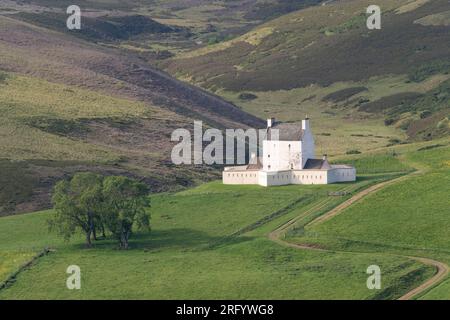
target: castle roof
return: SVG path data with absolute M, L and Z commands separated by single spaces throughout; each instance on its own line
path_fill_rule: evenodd
M 263 168 L 262 162 L 260 157 L 257 157 L 256 159 L 256 163 L 250 163 L 248 164 L 246 169 L 249 170 L 259 170 Z
M 304 168 L 302 169 L 313 169 L 318 170 L 323 169 L 327 170 L 332 168 L 331 167 L 326 159 L 308 159 L 305 164 Z
M 300 123 L 289 123 L 275 122 L 275 124 L 271 127 L 267 129 L 267 138 L 268 140 L 272 140 L 272 129 L 274 129 L 278 130 L 279 137 L 278 140 L 281 141 L 302 141 L 303 139 L 304 131 L 302 128 L 302 124 Z

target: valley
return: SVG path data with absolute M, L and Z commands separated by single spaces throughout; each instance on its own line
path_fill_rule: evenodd
M 448 219 L 450 186 L 450 90 L 449 3 L 445 0 L 378 0 L 383 12 L 381 30 L 367 30 L 365 9 L 372 2 L 363 0 L 334 1 L 250 0 L 217 1 L 195 0 L 130 0 L 78 1 L 84 12 L 84 29 L 70 33 L 65 27 L 67 0 L 7 0 L 0 3 L 0 230 L 0 300 L 68 299 L 286 299 L 337 300 L 450 299 Z M 220 180 L 223 165 L 175 165 L 171 160 L 171 133 L 178 128 L 193 130 L 194 121 L 203 121 L 204 128 L 233 129 L 264 128 L 267 117 L 292 124 L 308 116 L 312 120 L 317 156 L 327 154 L 331 163 L 347 164 L 357 168 L 357 182 L 322 185 L 291 185 L 266 188 L 252 185 L 224 185 Z M 80 171 L 131 177 L 149 186 L 151 231 L 133 233 L 129 250 L 119 250 L 111 236 L 95 241 L 93 248 L 86 250 L 82 233 L 67 241 L 48 229 L 48 221 L 54 214 L 51 199 L 55 182 L 69 178 Z M 82 290 L 68 290 L 66 267 L 75 264 L 81 267 Z M 370 264 L 381 268 L 382 288 L 370 291 L 366 284 Z

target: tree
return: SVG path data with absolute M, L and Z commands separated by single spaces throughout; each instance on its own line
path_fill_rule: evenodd
M 55 185 L 52 201 L 54 205 L 55 213 L 54 217 L 49 220 L 50 229 L 57 229 L 58 233 L 63 236 L 67 241 L 78 229 L 85 233 L 86 243 L 86 247 L 92 247 L 91 235 L 95 235 L 96 225 L 100 220 L 100 214 L 102 211 L 102 177 L 96 174 L 90 173 L 78 173 L 69 181 L 60 181 Z
M 120 176 L 112 176 L 104 179 L 103 185 L 104 209 L 104 220 L 106 225 L 114 237 L 119 241 L 121 249 L 128 249 L 128 243 L 135 224 L 138 229 L 150 229 L 150 216 L 146 211 L 150 204 L 148 196 L 149 190 L 147 185 L 126 177 Z

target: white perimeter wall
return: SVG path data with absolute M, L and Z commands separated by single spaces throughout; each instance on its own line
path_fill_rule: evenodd
M 259 183 L 259 171 L 223 171 L 223 184 L 255 184 L 255 185 Z
M 341 182 L 356 181 L 356 169 L 354 168 L 336 168 L 328 171 L 328 179 L 329 183 Z
M 338 182 L 356 181 L 356 170 L 353 168 L 338 168 L 340 169 L 322 170 L 298 170 L 272 171 L 223 171 L 223 184 L 249 184 L 267 186 L 275 186 L 293 184 L 326 184 Z
M 272 186 L 292 184 L 328 184 L 328 176 L 326 170 L 292 170 L 294 171 L 288 170 L 290 171 L 266 172 L 261 171 L 259 177 L 259 184 L 265 186 Z

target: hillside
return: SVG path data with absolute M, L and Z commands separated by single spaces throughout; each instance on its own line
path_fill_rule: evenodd
M 407 164 L 414 165 L 418 171 L 408 177 L 377 192 L 354 204 L 331 219 L 309 225 L 300 223 L 289 232 L 289 241 L 317 248 L 325 248 L 335 251 L 358 252 L 379 252 L 429 258 L 434 259 L 446 264 L 450 263 L 450 253 L 448 249 L 448 210 L 450 202 L 447 196 L 450 191 L 450 151 L 448 139 L 424 146 L 411 145 L 396 149 L 397 157 Z M 449 280 L 447 276 L 446 279 L 420 297 L 424 299 L 449 299 Z M 389 290 L 380 293 L 379 298 L 383 298 L 383 294 L 389 294 Z
M 83 13 L 83 30 L 70 32 L 65 26 L 65 10 L 72 0 L 5 0 L 0 3 L 0 233 L 0 300 L 45 299 L 189 299 L 316 299 L 392 300 L 406 297 L 414 299 L 450 299 L 449 201 L 450 185 L 450 6 L 449 0 L 377 0 L 383 11 L 381 30 L 367 31 L 365 11 L 371 0 L 79 0 Z M 171 160 L 171 133 L 178 128 L 192 129 L 195 120 L 202 120 L 205 128 L 263 128 L 269 116 L 285 122 L 296 122 L 309 116 L 318 156 L 327 153 L 330 164 L 348 164 L 357 169 L 355 181 L 321 185 L 317 184 L 264 187 L 257 185 L 227 185 L 220 180 L 222 165 L 175 165 Z M 103 175 L 129 176 L 148 185 L 150 192 L 140 184 L 135 191 L 124 185 L 113 193 L 110 183 L 95 183 L 88 177 L 67 190 L 55 212 L 50 201 L 55 183 L 86 171 Z M 82 271 L 82 290 L 67 290 L 67 266 L 78 265 Z M 381 288 L 373 290 L 368 287 L 368 265 L 381 267 Z M 66 231 L 77 231 L 67 240 L 48 225 L 56 213 L 67 218 L 53 221 Z M 151 228 L 137 229 L 141 221 L 133 215 L 148 215 Z M 116 237 L 130 236 L 130 246 L 118 248 Z M 93 246 L 86 249 L 84 233 L 94 231 Z M 292 150 L 301 158 L 289 142 L 282 147 L 292 163 Z M 308 131 L 303 131 L 303 155 L 308 153 Z M 274 156 L 269 161 L 282 162 L 284 151 Z
M 220 128 L 260 126 L 262 121 L 214 95 L 181 82 L 135 58 L 126 56 L 117 50 L 104 48 L 73 37 L 13 19 L 9 16 L 0 16 L 0 68 L 1 72 L 0 95 L 0 107 L 3 114 L 0 141 L 2 168 L 12 167 L 17 168 L 2 177 L 0 213 L 19 212 L 48 207 L 49 190 L 54 181 L 72 172 L 86 169 L 104 172 L 119 172 L 145 178 L 155 192 L 176 186 L 190 185 L 201 179 L 208 179 L 211 169 L 171 168 L 169 163 L 171 146 L 170 135 L 173 130 L 180 127 L 192 127 L 194 119 L 203 121 L 208 125 Z M 15 179 L 19 173 L 28 183 L 22 185 Z
M 247 110 L 262 117 L 273 115 L 286 120 L 298 120 L 307 113 L 327 122 L 361 123 L 364 128 L 364 120 L 378 120 L 378 126 L 393 126 L 399 134 L 411 139 L 429 139 L 447 135 L 450 129 L 448 125 L 449 107 L 448 76 L 450 55 L 448 23 L 449 2 L 444 0 L 428 1 L 403 0 L 378 2 L 382 10 L 382 29 L 369 31 L 365 26 L 366 16 L 365 11 L 371 1 L 335 1 L 288 14 L 259 26 L 250 32 L 238 38 L 199 50 L 180 54 L 169 60 L 161 62 L 161 66 L 174 75 L 189 82 L 194 83 L 233 100 Z M 242 93 L 251 93 L 255 98 L 250 101 L 239 98 Z
M 78 4 L 82 9 L 82 29 L 70 31 L 66 28 L 66 9 L 71 1 L 37 0 L 18 1 L 8 0 L 0 3 L 0 106 L 3 113 L 1 143 L 1 168 L 9 173 L 0 178 L 3 185 L 0 191 L 0 215 L 49 207 L 49 191 L 56 180 L 80 170 L 92 170 L 104 173 L 121 173 L 145 179 L 155 191 L 188 186 L 217 176 L 218 171 L 210 168 L 173 168 L 169 160 L 171 148 L 170 135 L 175 128 L 190 128 L 194 120 L 201 120 L 208 126 L 219 128 L 262 127 L 263 121 L 215 95 L 180 81 L 153 67 L 152 63 L 211 43 L 234 37 L 271 18 L 305 7 L 319 3 L 320 0 L 293 1 L 287 0 L 271 0 L 263 4 L 253 0 L 212 3 L 204 0 L 184 1 L 175 0 L 158 2 L 148 5 L 132 0 L 82 1 Z M 18 177 L 27 183 L 18 183 Z
M 433 274 L 432 268 L 405 258 L 379 254 L 358 254 L 309 252 L 283 247 L 267 238 L 267 233 L 294 217 L 320 214 L 311 210 L 325 202 L 331 207 L 343 201 L 347 197 L 330 196 L 330 192 L 345 191 L 352 192 L 392 177 L 392 172 L 398 170 L 398 166 L 385 166 L 386 174 L 366 175 L 355 184 L 345 184 L 306 186 L 296 185 L 268 188 L 257 186 L 227 186 L 215 181 L 182 192 L 152 196 L 152 232 L 136 234 L 133 238 L 130 251 L 116 250 L 114 242 L 107 240 L 97 241 L 93 250 L 82 250 L 83 238 L 77 237 L 68 243 L 47 231 L 46 221 L 53 212 L 49 211 L 0 218 L 0 283 L 21 264 L 48 245 L 53 251 L 13 279 L 13 283 L 0 290 L 0 299 L 237 299 L 375 299 L 378 292 L 365 288 L 367 275 L 365 271 L 368 265 L 375 263 L 383 268 L 383 287 L 390 291 L 390 298 L 396 298 Z M 66 275 L 62 271 L 70 261 L 77 261 L 83 272 L 83 290 L 68 290 L 60 284 Z M 4 230 L 12 230 L 12 237 Z M 106 281 L 112 277 L 119 281 Z M 397 281 L 407 278 L 400 285 Z
M 284 14 L 319 3 L 323 0 L 268 0 L 263 2 L 256 0 L 224 1 L 196 0 L 185 1 L 181 0 L 170 0 L 146 2 L 133 0 L 118 1 L 114 0 L 94 1 L 87 0 L 77 3 L 82 10 L 83 18 L 83 26 L 81 30 L 69 32 L 65 27 L 66 8 L 74 3 L 69 1 L 49 0 L 29 0 L 25 1 L 7 0 L 0 3 L 0 12 L 13 16 L 17 19 L 65 33 L 69 33 L 87 40 L 92 41 L 119 48 L 131 54 L 136 54 L 146 59 L 164 59 L 181 51 L 188 51 L 205 45 L 222 41 L 244 33 L 256 25 Z
M 448 226 L 445 196 L 449 189 L 436 186 L 448 179 L 449 139 L 443 139 L 437 142 L 414 143 L 406 146 L 386 148 L 373 153 L 336 160 L 354 163 L 360 169 L 358 182 L 329 185 L 295 185 L 267 188 L 256 186 L 228 186 L 216 181 L 180 192 L 151 195 L 152 232 L 134 234 L 128 251 L 115 250 L 115 243 L 111 239 L 97 241 L 93 249 L 83 250 L 83 239 L 81 235 L 67 242 L 47 231 L 46 221 L 53 213 L 49 211 L 0 218 L 0 283 L 23 263 L 47 246 L 53 248 L 51 252 L 17 275 L 0 292 L 0 299 L 278 299 L 395 299 L 417 287 L 435 274 L 435 268 L 410 258 L 409 255 L 437 259 L 448 264 L 450 257 L 446 244 L 448 239 L 445 231 Z M 396 180 L 396 182 L 368 195 L 332 219 L 310 227 L 308 223 L 323 215 L 360 192 L 381 183 Z M 67 275 L 62 271 L 72 261 L 78 261 L 83 271 L 83 290 L 68 290 L 61 284 Z M 382 290 L 367 290 L 367 265 L 379 265 L 382 271 Z M 303 249 L 284 246 L 269 235 L 287 222 L 291 226 L 283 241 L 306 245 Z M 422 294 L 419 298 L 448 298 L 448 279 L 442 285 Z M 119 274 L 119 282 L 106 281 Z M 430 188 L 438 192 L 429 192 Z

